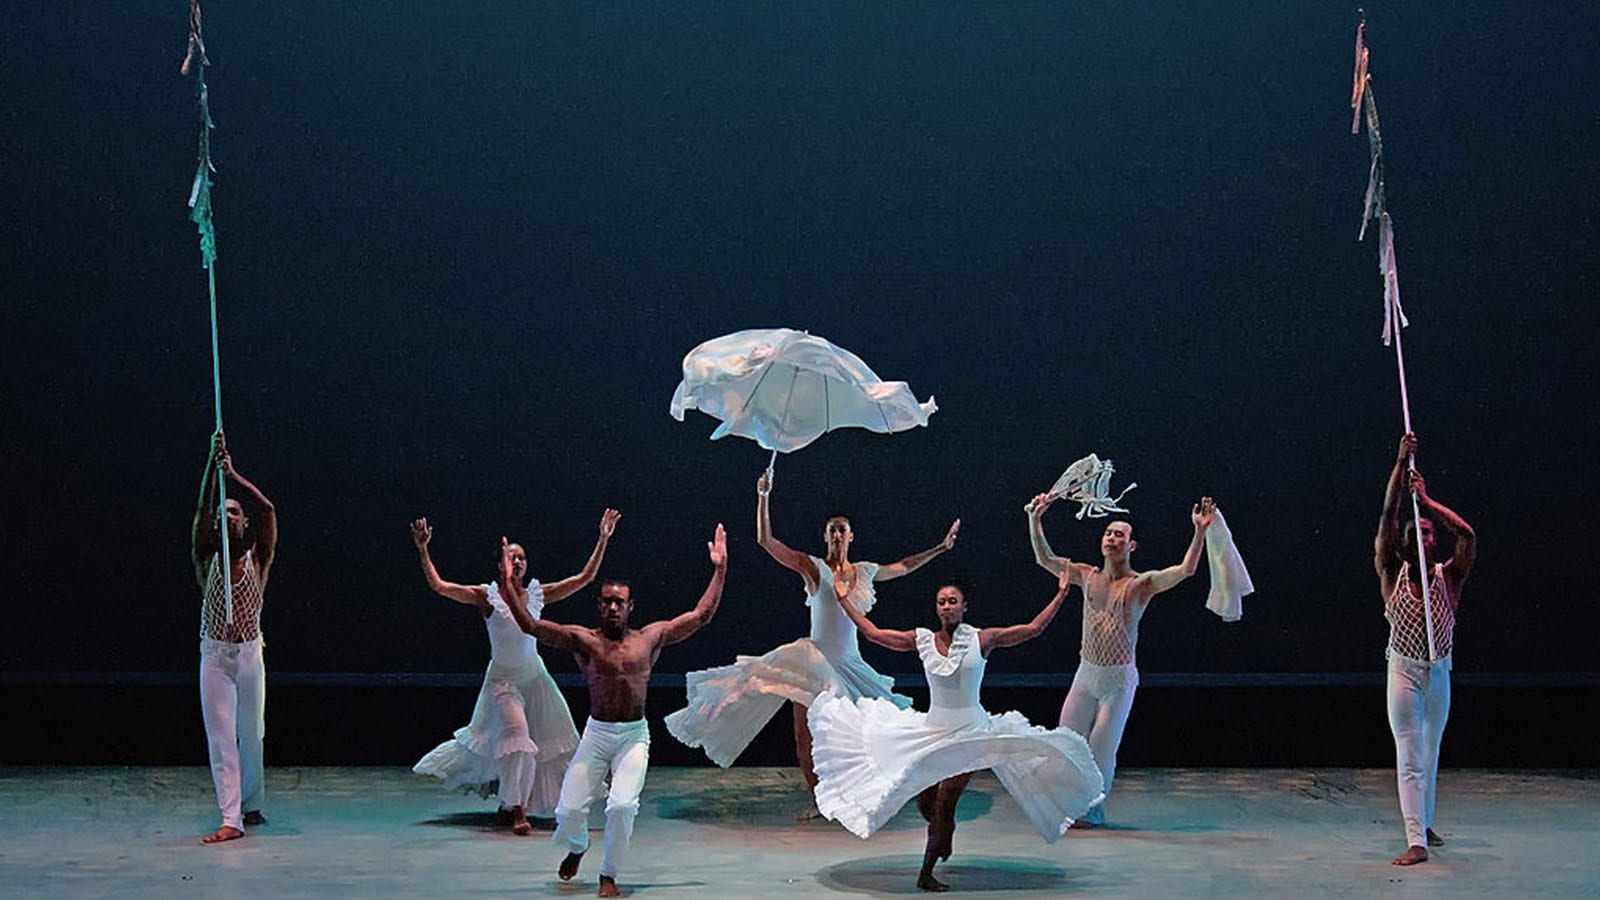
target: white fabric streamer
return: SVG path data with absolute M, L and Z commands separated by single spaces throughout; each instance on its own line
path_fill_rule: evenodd
M 1211 585 L 1206 608 L 1220 616 L 1226 622 L 1236 622 L 1242 617 L 1242 598 L 1254 592 L 1253 584 L 1222 513 L 1218 508 L 1205 536 L 1206 553 Z

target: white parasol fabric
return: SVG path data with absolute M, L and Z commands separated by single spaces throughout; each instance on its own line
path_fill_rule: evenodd
M 1120 506 L 1121 497 L 1138 486 L 1136 483 L 1129 484 L 1113 498 L 1110 494 L 1110 482 L 1115 470 L 1111 459 L 1103 460 L 1091 453 L 1071 464 L 1059 478 L 1047 494 L 1053 499 L 1066 499 L 1080 503 L 1076 519 L 1104 517 L 1113 512 L 1125 513 L 1130 511 Z M 1031 501 L 1026 508 L 1031 509 Z
M 671 402 L 670 415 L 682 422 L 686 410 L 695 409 L 722 421 L 710 437 L 716 440 L 731 434 L 743 436 L 776 453 L 797 451 L 828 431 L 855 426 L 880 433 L 891 433 L 925 425 L 938 407 L 932 397 L 920 403 L 904 381 L 883 381 L 858 356 L 808 332 L 789 329 L 751 329 L 728 334 L 702 343 L 685 356 L 682 367 L 683 377 Z

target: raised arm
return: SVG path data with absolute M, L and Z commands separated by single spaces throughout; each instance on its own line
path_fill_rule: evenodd
M 1413 470 L 1410 474 L 1410 488 L 1416 495 L 1423 512 L 1452 532 L 1455 539 L 1454 555 L 1444 565 L 1444 572 L 1457 593 L 1469 574 L 1475 558 L 1475 531 L 1461 516 L 1448 507 L 1427 495 L 1424 479 L 1420 473 Z
M 836 599 L 845 613 L 856 625 L 861 635 L 873 643 L 891 650 L 902 651 L 916 651 L 915 631 L 891 630 L 880 628 L 848 602 L 845 598 L 836 595 Z
M 242 489 L 241 503 L 254 508 L 255 533 L 254 556 L 259 576 L 264 585 L 275 557 L 278 529 L 274 504 L 264 494 L 260 489 L 234 469 L 230 455 L 224 447 L 221 460 L 222 473 Z
M 758 500 L 756 524 L 757 543 L 779 563 L 801 575 L 808 592 L 813 592 L 818 585 L 819 577 L 815 564 L 809 556 L 791 548 L 773 536 L 770 521 L 769 498 L 772 486 L 771 472 L 765 472 L 758 479 L 756 486 Z
M 1054 553 L 1044 533 L 1042 522 L 1043 515 L 1054 499 L 1047 493 L 1040 493 L 1025 508 L 1028 520 L 1029 539 L 1036 563 L 1052 574 L 1059 574 L 1063 571 L 1067 571 L 1074 582 L 1082 583 L 1081 573 L 1071 564 L 1069 560 Z
M 1170 589 L 1196 573 L 1204 547 L 1205 532 L 1214 518 L 1215 508 L 1211 497 L 1204 497 L 1192 508 L 1191 519 L 1194 529 L 1191 541 L 1180 564 L 1140 575 L 1146 599 Z
M 1071 585 L 1071 569 L 1065 566 L 1057 575 L 1058 589 L 1042 610 L 1027 624 L 1004 627 L 986 628 L 979 631 L 980 651 L 986 659 L 992 649 L 1014 646 L 1039 636 L 1055 617 Z
M 1401 529 L 1401 508 L 1405 492 L 1406 481 L 1405 474 L 1417 444 L 1415 433 L 1408 432 L 1401 438 L 1395 462 L 1386 484 L 1382 511 L 1374 543 L 1374 565 L 1379 575 L 1385 582 L 1385 594 L 1388 593 L 1387 582 L 1394 577 L 1398 570 Z
M 411 526 L 414 543 L 418 551 L 421 567 L 428 586 L 433 592 L 453 601 L 478 608 L 486 616 L 490 611 L 487 590 L 480 586 L 469 586 L 446 581 L 440 577 L 431 558 L 428 546 L 431 540 L 432 530 L 425 517 L 412 521 Z
M 534 618 L 528 608 L 528 590 L 513 576 L 513 565 L 509 542 L 502 536 L 502 552 L 498 575 L 499 590 L 519 628 L 547 646 L 557 649 L 571 649 L 580 643 L 587 632 L 578 626 L 561 625 Z
M 727 561 L 726 536 L 724 526 L 720 522 L 715 528 L 713 540 L 706 544 L 713 567 L 713 573 L 705 590 L 694 608 L 672 619 L 647 626 L 658 631 L 659 646 L 669 645 L 682 641 L 709 623 L 719 606 L 724 586 Z
M 554 603 L 566 598 L 591 583 L 598 573 L 609 540 L 621 516 L 617 510 L 608 508 L 603 513 L 599 527 L 599 536 L 590 556 L 580 572 L 562 580 L 541 585 L 546 605 Z
M 221 457 L 224 452 L 224 437 L 220 430 L 213 434 L 211 447 L 203 474 L 197 506 L 192 526 L 192 557 L 197 579 L 203 588 L 208 574 L 205 568 L 210 558 L 220 551 L 219 504 L 217 491 Z
M 960 526 L 960 519 L 956 518 L 950 526 L 945 537 L 937 544 L 929 549 L 905 558 L 897 562 L 879 567 L 874 574 L 873 581 L 885 581 L 903 576 L 919 568 L 935 557 L 951 549 L 955 544 Z

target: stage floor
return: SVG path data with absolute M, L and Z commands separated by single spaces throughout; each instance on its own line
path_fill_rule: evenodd
M 1437 828 L 1448 841 L 1425 865 L 1399 870 L 1387 862 L 1404 848 L 1392 772 L 1366 769 L 1135 769 L 1119 772 L 1107 828 L 1072 832 L 1053 847 L 1042 842 L 990 774 L 976 776 L 960 805 L 954 857 L 937 871 L 962 896 L 1082 897 L 1600 897 L 1600 773 L 1450 770 L 1440 776 Z M 493 801 L 443 793 L 433 781 L 396 768 L 279 768 L 268 771 L 267 825 L 228 845 L 202 846 L 197 838 L 218 824 L 208 774 L 204 768 L 3 767 L 0 774 L 0 892 L 9 897 L 297 897 L 594 896 L 599 836 L 577 880 L 562 884 L 553 873 L 562 853 L 549 843 L 550 822 L 523 839 L 493 828 Z M 621 884 L 627 895 L 643 898 L 914 894 L 924 829 L 912 808 L 867 842 L 829 822 L 795 823 L 807 797 L 793 768 L 664 768 L 651 771 Z

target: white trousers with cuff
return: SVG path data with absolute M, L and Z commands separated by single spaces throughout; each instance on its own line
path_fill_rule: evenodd
M 264 801 L 263 752 L 265 684 L 262 637 L 243 643 L 231 643 L 202 638 L 199 671 L 200 694 L 213 782 L 223 825 L 243 830 L 242 811 L 260 811 Z
M 557 827 L 552 840 L 570 853 L 584 853 L 589 846 L 588 809 L 602 794 L 608 770 L 611 778 L 605 809 L 604 850 L 599 874 L 615 879 L 628 849 L 648 766 L 650 738 L 647 722 L 643 719 L 629 722 L 600 722 L 591 717 L 586 722 L 576 751 L 566 771 L 556 812 Z
M 1451 659 L 1448 655 L 1431 663 L 1390 653 L 1387 670 L 1387 712 L 1395 743 L 1398 795 L 1408 846 L 1426 847 L 1426 831 L 1432 827 L 1434 819 L 1439 752 L 1449 711 Z

